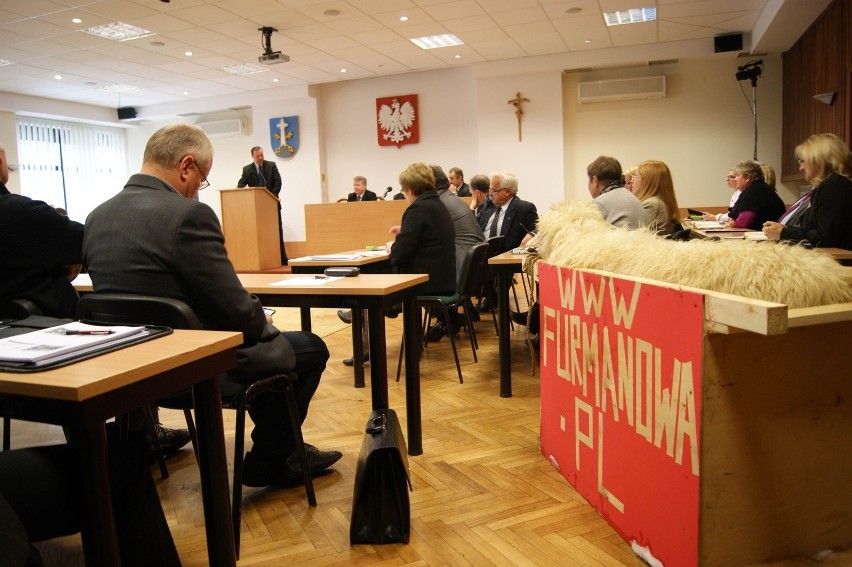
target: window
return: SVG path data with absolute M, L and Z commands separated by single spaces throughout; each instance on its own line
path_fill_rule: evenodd
M 126 146 L 124 129 L 18 116 L 17 122 L 18 151 L 21 191 L 24 195 L 67 210 L 69 217 L 83 223 L 91 210 L 121 190 L 126 180 Z

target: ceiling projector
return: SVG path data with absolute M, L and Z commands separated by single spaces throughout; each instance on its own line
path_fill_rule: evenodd
M 258 30 L 262 32 L 262 46 L 264 50 L 262 54 L 258 58 L 259 63 L 269 65 L 281 63 L 285 63 L 290 61 L 290 57 L 278 51 L 272 51 L 271 40 L 271 36 L 277 29 L 270 27 L 263 27 Z
M 277 52 L 264 53 L 258 57 L 258 61 L 262 64 L 269 65 L 281 63 L 285 63 L 290 61 L 290 57 L 286 55 L 281 53 L 280 51 L 275 51 Z

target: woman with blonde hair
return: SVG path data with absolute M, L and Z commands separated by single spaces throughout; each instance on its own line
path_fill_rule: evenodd
M 806 180 L 814 185 L 807 207 L 801 216 L 797 227 L 785 226 L 776 222 L 766 222 L 763 226 L 763 231 L 770 240 L 791 240 L 796 241 L 807 240 L 816 247 L 838 247 L 852 250 L 852 154 L 847 143 L 834 134 L 825 133 L 811 136 L 796 148 L 795 152 L 797 160 Z
M 634 193 L 633 179 L 638 169 L 638 165 L 634 165 L 627 169 L 624 173 L 624 187 Z
M 633 177 L 633 192 L 640 201 L 645 212 L 647 224 L 660 235 L 666 236 L 672 233 L 675 225 L 679 222 L 679 210 L 674 191 L 672 177 L 669 169 L 665 163 L 660 161 L 648 160 L 639 164 Z

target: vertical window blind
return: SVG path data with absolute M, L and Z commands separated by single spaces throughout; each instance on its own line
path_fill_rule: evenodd
M 44 201 L 52 206 L 64 208 L 73 220 L 83 222 L 92 209 L 121 190 L 126 180 L 126 144 L 124 129 L 19 116 L 17 120 L 18 155 L 19 156 L 21 193 L 31 198 Z

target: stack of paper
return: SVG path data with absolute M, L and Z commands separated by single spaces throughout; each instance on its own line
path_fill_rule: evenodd
M 112 326 L 106 327 L 76 322 L 0 339 L 0 361 L 30 363 L 46 363 L 68 356 L 76 356 L 91 352 L 110 344 L 131 340 L 145 331 L 145 327 Z
M 750 240 L 757 240 L 755 241 L 764 240 L 768 240 L 767 236 L 761 231 L 755 231 L 753 232 L 746 232 L 744 235 L 745 239 Z

